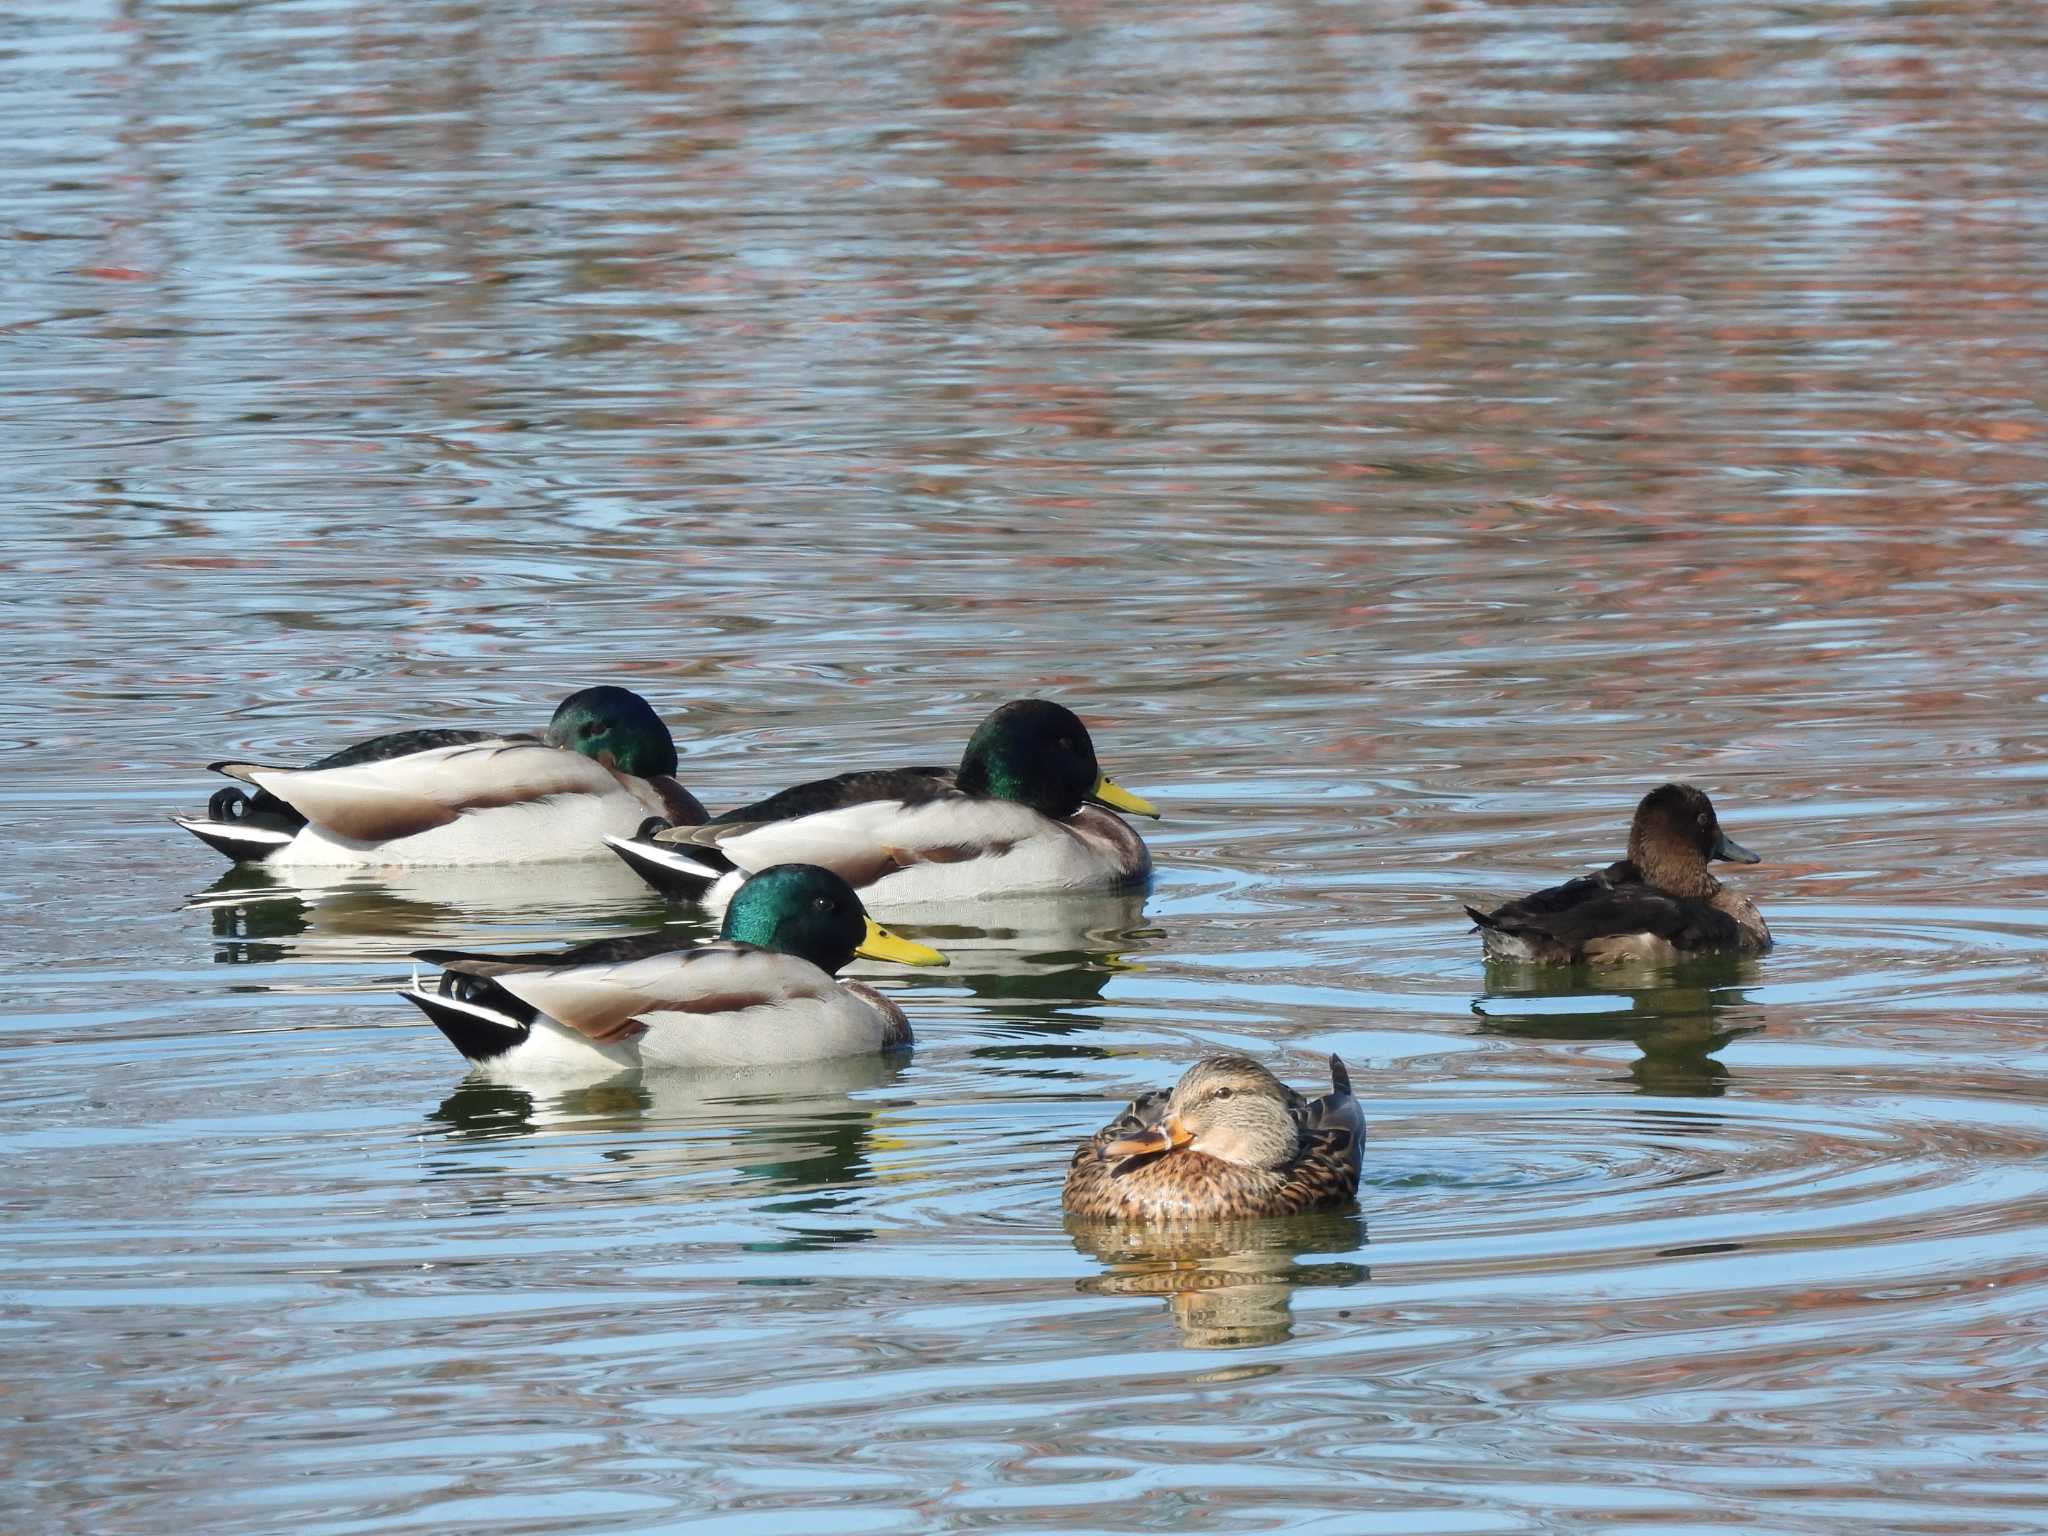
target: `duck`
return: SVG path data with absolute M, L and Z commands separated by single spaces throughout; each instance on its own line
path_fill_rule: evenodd
M 1722 884 L 1707 867 L 1714 860 L 1755 865 L 1762 858 L 1724 833 L 1710 798 L 1694 785 L 1668 782 L 1645 795 L 1634 812 L 1626 858 L 1601 870 L 1531 894 L 1485 912 L 1468 905 L 1465 910 L 1480 930 L 1488 959 L 1558 965 L 1640 962 L 1667 963 L 1686 956 L 1713 954 L 1760 954 L 1772 947 L 1772 935 L 1753 901 Z
M 608 836 L 605 842 L 648 881 L 669 895 L 693 897 L 715 912 L 751 873 L 787 861 L 812 862 L 838 871 L 871 907 L 948 903 L 1025 894 L 1141 889 L 1150 881 L 1151 857 L 1141 837 L 1114 811 L 1157 819 L 1160 811 L 1104 774 L 1088 731 L 1074 712 L 1050 700 L 1026 699 L 1004 703 L 974 730 L 957 769 L 932 766 L 850 772 L 798 785 L 693 826 L 665 826 L 651 820 L 630 837 Z
M 252 786 L 253 793 L 228 787 L 212 795 L 205 815 L 172 819 L 230 860 L 280 866 L 380 866 L 521 863 L 603 856 L 601 836 L 637 828 L 653 813 L 678 826 L 703 822 L 706 809 L 676 780 L 677 752 L 668 728 L 646 700 L 630 689 L 605 685 L 581 689 L 561 701 L 543 736 L 436 727 L 383 734 L 297 768 L 236 761 L 214 762 L 209 769 Z
M 648 1068 L 743 1070 L 906 1050 L 913 1040 L 903 1009 L 879 990 L 835 975 L 857 955 L 915 966 L 944 966 L 944 954 L 880 928 L 844 879 L 818 866 L 788 863 L 749 878 L 726 908 L 717 940 L 702 943 L 678 927 L 594 942 L 555 952 L 510 955 L 424 948 L 412 957 L 443 971 L 432 987 L 418 978 L 400 994 L 419 1007 L 473 1067 L 502 1079 L 603 1075 Z
M 1174 1088 L 1146 1093 L 1075 1149 L 1063 1189 L 1063 1208 L 1078 1217 L 1144 1221 L 1230 1220 L 1343 1210 L 1355 1202 L 1367 1129 L 1345 1065 L 1334 1053 L 1329 1059 L 1331 1092 L 1312 1101 L 1286 1085 L 1262 1064 L 1242 1054 L 1207 1055 L 1184 1073 Z

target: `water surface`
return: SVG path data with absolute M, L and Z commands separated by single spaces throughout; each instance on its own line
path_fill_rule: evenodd
M 0 1505 L 20 1529 L 137 1532 L 1106 1530 L 2000 1532 L 2048 1526 L 2045 800 L 2048 50 L 2028 8 L 1977 4 L 1122 5 L 156 4 L 33 0 L 0 21 L 7 631 L 0 793 L 8 812 Z M 480 1083 L 394 993 L 422 945 L 551 945 L 682 920 L 619 868 L 278 885 L 238 876 L 164 819 L 203 801 L 215 757 L 295 758 L 430 716 L 528 729 L 593 680 L 640 688 L 676 727 L 690 786 L 720 807 L 834 767 L 950 758 L 994 702 L 1044 692 L 1082 709 L 1110 771 L 1163 807 L 1150 901 L 948 922 L 949 972 L 885 975 L 915 1020 L 915 1056 L 766 1077 L 516 1088 Z M 1208 1048 L 1249 1049 L 1307 1085 L 1332 1050 L 1350 1062 L 1373 1124 L 1358 1215 L 1141 1245 L 1066 1227 L 1056 1193 L 1074 1138 Z M 1734 872 L 1781 940 L 1765 958 L 1611 978 L 1486 967 L 1461 908 L 1617 856 L 1633 800 L 1670 776 L 1702 783 L 1764 864 Z

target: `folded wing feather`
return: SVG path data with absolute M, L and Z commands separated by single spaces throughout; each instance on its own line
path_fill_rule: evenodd
M 631 787 L 616 773 L 588 757 L 531 741 L 499 739 L 451 746 L 340 767 L 298 770 L 249 767 L 243 776 L 290 804 L 311 822 L 336 836 L 367 841 L 388 841 L 447 824 L 465 812 L 528 803 L 552 796 L 617 793 Z
M 687 838 L 668 834 L 666 840 L 700 843 L 718 848 L 739 867 L 751 872 L 782 863 L 804 862 L 832 869 L 858 889 L 892 870 L 921 862 L 950 862 L 1002 852 L 1057 825 L 1023 805 L 947 793 L 919 803 L 890 800 L 869 801 L 793 819 L 766 823 L 715 823 L 691 830 Z
M 611 1037 L 625 1025 L 652 1014 L 675 1013 L 705 1014 L 734 1012 L 825 992 L 836 985 L 823 971 L 803 960 L 746 947 L 718 944 L 613 964 L 494 970 L 493 979 L 506 990 L 552 1018 L 593 1038 Z

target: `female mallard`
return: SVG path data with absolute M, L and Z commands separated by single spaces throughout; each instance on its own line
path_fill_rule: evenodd
M 705 810 L 676 779 L 677 755 L 669 731 L 647 701 L 625 688 L 599 685 L 574 693 L 558 707 L 543 738 L 462 729 L 424 729 L 382 735 L 297 769 L 236 762 L 214 762 L 211 769 L 256 786 L 254 794 L 224 788 L 210 799 L 206 816 L 173 819 L 230 859 L 285 865 L 467 864 L 589 858 L 607 833 L 630 831 L 653 813 L 678 823 L 702 822 Z
M 698 826 L 642 829 L 640 836 L 605 840 L 649 882 L 671 894 L 697 896 L 715 910 L 750 872 L 794 860 L 836 869 L 872 906 L 1137 886 L 1149 878 L 1151 860 L 1143 842 L 1122 819 L 1097 806 L 1157 818 L 1153 805 L 1115 784 L 1100 769 L 1088 731 L 1074 714 L 1056 703 L 1027 699 L 1003 705 L 983 721 L 970 740 L 957 772 L 935 767 L 855 772 L 794 787 Z
M 814 865 L 783 865 L 748 880 L 727 908 L 718 941 L 698 944 L 675 929 L 592 943 L 549 954 L 497 955 L 423 949 L 414 958 L 445 968 L 434 991 L 417 982 L 402 995 L 413 1001 L 472 1064 L 504 1076 L 610 1073 L 644 1067 L 723 1069 L 772 1066 L 906 1048 L 912 1037 L 902 1009 L 880 992 L 834 974 L 857 954 L 912 965 L 944 965 L 945 956 L 879 928 L 843 879 Z
M 1075 1151 L 1065 1183 L 1062 1206 L 1076 1216 L 1171 1221 L 1279 1216 L 1343 1209 L 1355 1201 L 1366 1129 L 1343 1062 L 1331 1055 L 1332 1092 L 1308 1101 L 1261 1065 L 1242 1055 L 1224 1054 L 1201 1059 L 1171 1090 L 1145 1094 Z
M 1488 958 L 1554 964 L 1638 961 L 1668 962 L 1690 954 L 1761 953 L 1771 947 L 1772 937 L 1756 905 L 1723 885 L 1707 870 L 1710 859 L 1756 864 L 1761 858 L 1725 835 L 1709 797 L 1693 786 L 1669 782 L 1644 797 L 1634 815 L 1626 858 L 1602 870 L 1535 893 L 1486 912 L 1465 908 L 1480 929 Z

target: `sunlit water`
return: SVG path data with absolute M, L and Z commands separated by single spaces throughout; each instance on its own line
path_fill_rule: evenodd
M 2048 365 L 2048 47 L 2028 8 L 1969 4 L 948 7 L 375 3 L 155 6 L 31 0 L 0 21 L 6 679 L 0 795 L 9 815 L 0 1268 L 0 1514 L 22 1531 L 780 1530 L 2005 1531 L 2048 1526 L 2048 1047 L 2043 1044 Z M 837 766 L 950 758 L 993 702 L 1042 691 L 1083 709 L 1110 770 L 1163 807 L 1150 901 L 984 915 L 925 929 L 955 967 L 884 977 L 914 1017 L 913 1058 L 726 1081 L 653 1079 L 531 1091 L 479 1083 L 395 992 L 422 945 L 550 945 L 681 920 L 618 867 L 290 886 L 238 876 L 164 818 L 202 803 L 213 757 L 296 758 L 427 716 L 532 728 L 570 687 L 606 678 L 643 689 L 678 729 L 687 782 L 716 807 Z M 1358 1215 L 1142 1243 L 1064 1225 L 1057 1193 L 1070 1146 L 1119 1102 L 1213 1047 L 1253 1050 L 1305 1086 L 1340 1051 L 1373 1124 Z M 1764 958 L 1612 978 L 1485 967 L 1460 909 L 1617 855 L 1634 798 L 1666 776 L 1696 779 L 1766 863 L 1734 872 L 1781 942 Z

